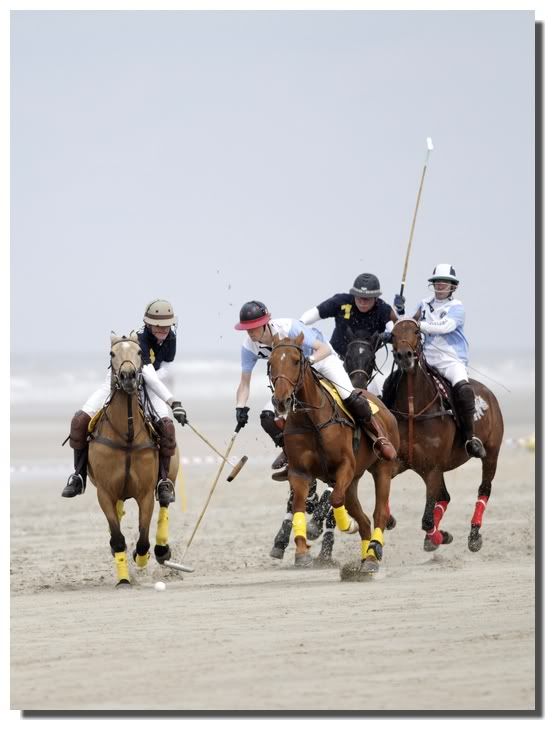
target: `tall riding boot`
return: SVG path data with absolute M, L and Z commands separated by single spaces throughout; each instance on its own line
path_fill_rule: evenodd
M 156 498 L 159 502 L 161 506 L 168 506 L 168 504 L 175 501 L 175 493 L 173 481 L 168 477 L 171 459 L 175 452 L 176 445 L 174 424 L 170 418 L 164 417 L 155 423 L 156 429 L 160 436 L 159 451 L 159 465 L 158 482 L 156 486 Z
M 74 450 L 74 472 L 70 476 L 65 487 L 62 492 L 61 496 L 70 498 L 84 493 L 86 486 L 88 459 L 88 427 L 91 417 L 83 411 L 77 411 L 74 416 L 71 423 L 70 434 L 70 445 Z
M 457 410 L 462 426 L 462 433 L 465 443 L 465 448 L 468 455 L 472 457 L 483 458 L 487 455 L 482 442 L 474 433 L 475 395 L 471 385 L 466 381 L 460 381 L 453 386 L 453 393 Z
M 380 426 L 377 421 L 373 418 L 370 406 L 366 398 L 358 390 L 354 390 L 343 402 L 356 421 L 361 426 L 372 442 L 374 452 L 381 458 L 388 461 L 394 460 L 397 456 L 396 450 L 389 440 L 382 431 Z
M 272 464 L 271 468 L 274 470 L 286 468 L 288 463 L 286 455 L 283 449 L 284 440 L 283 435 L 283 430 L 277 425 L 273 411 L 263 410 L 260 415 L 261 426 L 272 439 L 275 445 L 283 450 L 278 455 Z

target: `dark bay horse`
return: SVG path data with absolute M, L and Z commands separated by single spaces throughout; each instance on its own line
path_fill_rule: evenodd
M 388 505 L 391 479 L 395 462 L 379 460 L 365 434 L 361 434 L 360 443 L 355 451 L 353 444 L 353 426 L 328 392 L 320 383 L 301 347 L 304 337 L 302 333 L 294 339 L 274 337 L 271 354 L 268 363 L 268 373 L 274 394 L 273 400 L 277 415 L 287 416 L 284 433 L 285 445 L 289 463 L 288 477 L 293 493 L 293 528 L 296 546 L 295 565 L 309 565 L 312 561 L 307 543 L 305 505 L 310 483 L 314 477 L 334 486 L 330 500 L 337 526 L 343 531 L 355 531 L 352 519 L 356 520 L 361 539 L 361 572 L 373 573 L 378 570 L 383 551 L 383 535 L 389 516 Z M 372 474 L 375 486 L 374 530 L 360 504 L 357 493 L 358 482 L 366 470 Z M 381 404 L 375 417 L 396 449 L 399 442 L 398 428 L 395 419 Z M 369 394 L 363 393 L 370 401 L 377 402 Z
M 110 544 L 115 563 L 118 586 L 130 586 L 125 539 L 120 527 L 125 500 L 134 498 L 138 504 L 139 514 L 139 535 L 133 555 L 136 566 L 141 569 L 146 567 L 149 557 L 149 532 L 154 506 L 154 493 L 158 471 L 158 446 L 139 406 L 139 387 L 141 382 L 142 356 L 136 333 L 132 332 L 129 336 L 111 337 L 111 397 L 94 425 L 89 446 L 88 473 L 97 490 L 98 501 L 107 519 L 110 532 Z M 168 506 L 161 503 L 158 518 L 155 551 L 156 560 L 161 564 L 172 556 L 168 542 L 169 515 Z M 169 478 L 175 481 L 179 464 L 178 448 L 171 460 Z
M 422 338 L 417 321 L 410 319 L 397 321 L 392 331 L 392 346 L 394 358 L 398 368 L 386 382 L 384 389 L 384 399 L 398 421 L 401 443 L 398 455 L 399 461 L 393 476 L 410 469 L 420 475 L 426 486 L 426 501 L 421 527 L 426 533 L 423 549 L 431 551 L 452 541 L 452 535 L 438 527 L 450 501 L 443 474 L 457 468 L 470 459 L 452 413 L 445 407 L 438 385 L 426 365 L 422 351 Z M 480 550 L 482 543 L 481 529 L 483 513 L 489 499 L 503 437 L 503 420 L 498 402 L 494 394 L 482 383 L 470 379 L 475 396 L 475 433 L 482 441 L 486 450 L 486 457 L 482 459 L 482 480 L 479 487 L 468 540 L 468 548 L 474 552 Z M 354 342 L 348 344 L 346 360 L 347 367 L 372 373 L 375 366 L 375 353 L 382 341 L 374 341 L 366 347 Z

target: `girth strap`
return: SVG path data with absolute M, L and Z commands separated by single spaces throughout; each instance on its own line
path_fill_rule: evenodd
M 149 448 L 158 448 L 156 444 L 151 441 L 146 442 L 142 444 L 121 444 L 111 440 L 106 437 L 100 436 L 91 436 L 91 440 L 96 442 L 110 447 L 111 448 L 122 450 L 127 452 Z

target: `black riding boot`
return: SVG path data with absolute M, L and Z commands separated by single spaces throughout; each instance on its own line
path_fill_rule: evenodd
M 286 468 L 288 463 L 286 455 L 283 449 L 283 431 L 276 423 L 274 413 L 271 411 L 266 410 L 261 412 L 260 416 L 261 426 L 272 439 L 275 445 L 283 450 L 278 455 L 272 464 L 271 468 L 274 470 Z
M 396 450 L 387 437 L 381 431 L 376 419 L 373 418 L 370 406 L 366 398 L 357 390 L 353 390 L 353 392 L 343 401 L 346 407 L 353 416 L 357 422 L 369 437 L 373 443 L 373 449 L 378 456 L 385 460 L 389 461 L 394 460 L 397 456 Z
M 61 496 L 70 498 L 84 493 L 86 487 L 87 469 L 88 444 L 85 448 L 79 449 L 74 449 L 74 466 L 75 472 L 71 474 L 63 491 Z
M 69 478 L 61 496 L 69 498 L 77 496 L 85 492 L 86 485 L 88 458 L 88 428 L 91 418 L 85 411 L 77 411 L 72 419 L 70 429 L 70 445 L 74 451 L 74 473 Z
M 472 457 L 483 458 L 487 455 L 482 442 L 479 438 L 474 435 L 475 395 L 471 385 L 465 381 L 460 381 L 452 388 L 457 410 L 462 426 L 462 433 L 465 443 L 465 448 L 468 455 Z

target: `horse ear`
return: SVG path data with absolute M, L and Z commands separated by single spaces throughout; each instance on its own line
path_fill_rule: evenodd
M 294 341 L 296 345 L 300 347 L 302 344 L 304 340 L 304 333 L 302 332 L 301 331 L 297 337 L 296 337 Z
M 114 331 L 111 331 L 111 345 L 113 345 L 119 338 L 115 333 Z
M 129 335 L 129 339 L 137 343 L 139 342 L 138 337 L 138 336 L 135 330 L 132 330 Z
M 346 331 L 346 336 L 347 342 L 349 342 L 354 339 L 354 334 L 350 326 L 347 326 Z
M 275 334 L 272 338 L 272 346 L 276 347 L 275 346 L 280 342 L 279 334 Z

